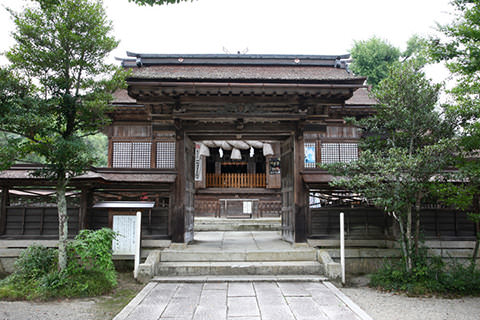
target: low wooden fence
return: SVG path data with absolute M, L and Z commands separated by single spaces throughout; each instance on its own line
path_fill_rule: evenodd
M 224 174 L 206 174 L 206 187 L 219 188 L 262 188 L 266 187 L 266 174 L 226 173 Z
M 225 212 L 224 205 L 225 199 L 222 203 L 220 200 L 214 199 L 216 200 L 195 200 L 195 215 L 203 217 L 220 217 L 223 213 L 223 217 L 227 217 L 231 214 L 236 212 L 230 212 L 236 208 L 232 205 L 232 201 L 237 204 L 236 210 L 240 212 L 243 208 L 238 206 L 243 206 L 243 201 L 249 201 L 246 199 L 239 201 L 233 198 L 229 203 L 227 210 L 229 212 Z M 269 201 L 261 200 L 255 202 L 252 206 L 252 217 L 279 217 L 281 214 L 281 201 Z
M 6 207 L 5 235 L 1 235 L 6 238 L 22 238 L 45 237 L 58 237 L 58 212 L 56 207 Z M 70 207 L 67 209 L 68 219 L 68 229 L 69 236 L 75 236 L 78 232 L 79 211 L 81 209 L 77 207 Z
M 345 234 L 348 239 L 393 239 L 392 233 L 392 229 L 394 222 L 393 218 L 377 208 L 345 208 L 330 207 L 326 208 L 310 208 L 308 228 L 308 235 L 310 238 L 329 239 L 335 239 L 339 237 L 339 213 L 344 211 L 345 217 Z M 468 220 L 466 213 L 461 211 L 450 209 L 436 208 L 438 209 L 422 209 L 421 213 L 420 222 L 422 233 L 425 239 L 456 240 L 471 240 L 475 239 L 475 224 Z

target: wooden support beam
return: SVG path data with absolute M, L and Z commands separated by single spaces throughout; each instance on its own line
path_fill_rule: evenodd
M 80 204 L 78 222 L 78 231 L 85 229 L 87 229 L 88 225 L 87 216 L 89 206 L 90 207 L 92 200 L 92 194 L 90 189 L 84 188 L 81 191 Z
M 174 199 L 171 221 L 172 223 L 172 241 L 180 243 L 184 242 L 185 222 L 185 208 L 184 204 L 185 196 L 185 168 L 182 161 L 185 157 L 185 133 L 180 122 L 177 126 L 178 128 L 176 134 L 176 155 L 177 175 L 175 184 Z
M 8 187 L 3 187 L 2 190 L 1 198 L 0 211 L 0 235 L 1 235 L 5 234 L 6 230 L 7 207 L 9 204 L 9 191 Z
M 304 142 L 302 130 L 297 130 L 294 139 L 295 149 L 294 160 L 294 193 L 295 211 L 294 228 L 295 242 L 306 242 L 307 234 L 307 212 L 308 208 L 306 198 L 308 194 L 303 181 L 302 174 L 304 167 Z

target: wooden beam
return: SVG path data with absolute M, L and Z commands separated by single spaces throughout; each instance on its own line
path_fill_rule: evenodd
M 185 208 L 184 203 L 186 183 L 185 176 L 185 168 L 182 161 L 185 157 L 185 134 L 180 121 L 178 122 L 176 136 L 176 153 L 177 175 L 175 185 L 174 199 L 171 222 L 172 222 L 172 242 L 182 243 L 184 242 L 185 224 Z
M 88 209 L 91 203 L 92 197 L 91 189 L 83 188 L 81 190 L 80 204 L 78 222 L 78 231 L 82 230 L 87 228 L 88 224 L 87 221 L 87 217 Z
M 295 147 L 294 148 L 295 152 L 294 157 L 294 191 L 295 213 L 295 223 L 294 228 L 295 242 L 301 243 L 302 242 L 306 242 L 307 236 L 307 212 L 308 208 L 306 198 L 308 193 L 303 182 L 302 173 L 304 169 L 304 147 L 303 130 L 298 128 L 295 135 L 294 140 Z
M 6 225 L 7 207 L 9 204 L 9 191 L 8 187 L 3 187 L 2 190 L 1 198 L 0 211 L 0 235 L 1 235 L 5 234 L 6 230 Z

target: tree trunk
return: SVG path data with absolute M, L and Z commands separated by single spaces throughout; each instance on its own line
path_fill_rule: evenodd
M 66 270 L 67 265 L 67 251 L 68 229 L 67 204 L 66 199 L 66 183 L 65 178 L 62 178 L 57 181 L 57 205 L 59 225 L 59 234 L 58 257 L 58 267 L 60 271 Z
M 400 245 L 401 245 L 402 254 L 405 260 L 405 264 L 406 270 L 409 270 L 408 266 L 408 262 L 407 258 L 408 254 L 406 247 L 407 246 L 406 241 L 405 228 L 404 230 L 403 220 L 401 214 L 398 217 L 398 221 L 400 229 L 401 237 Z
M 479 214 L 480 216 L 480 195 L 476 193 L 473 197 L 473 205 L 474 213 L 477 219 L 475 223 L 476 240 L 474 249 L 472 255 L 471 266 L 472 270 L 474 270 L 476 265 L 476 261 L 478 257 L 480 242 L 480 223 L 478 219 L 480 219 Z
M 474 270 L 476 265 L 476 261 L 477 261 L 480 243 L 480 223 L 478 222 L 476 222 L 476 230 L 477 228 L 476 236 L 476 240 L 471 262 L 471 266 L 472 270 Z
M 406 228 L 407 248 L 407 271 L 411 273 L 412 267 L 412 260 L 411 256 L 412 250 L 412 208 L 409 204 L 407 211 L 407 224 Z
M 417 195 L 415 207 L 416 218 L 415 223 L 416 223 L 415 228 L 415 236 L 414 241 L 415 253 L 415 257 L 418 257 L 419 249 L 419 245 L 420 225 L 420 214 L 421 204 L 420 195 Z

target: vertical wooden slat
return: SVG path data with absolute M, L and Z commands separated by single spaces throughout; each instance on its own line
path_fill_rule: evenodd
M 41 211 L 40 222 L 40 235 L 43 235 L 44 224 L 45 214 L 45 209 L 47 208 L 43 207 Z
M 27 208 L 23 207 L 22 214 L 22 235 L 24 235 L 25 231 L 25 227 L 26 213 L 26 209 Z
M 0 235 L 5 233 L 6 232 L 7 212 L 7 207 L 9 204 L 9 190 L 7 187 L 3 187 L 2 190 L 2 194 L 0 208 Z

